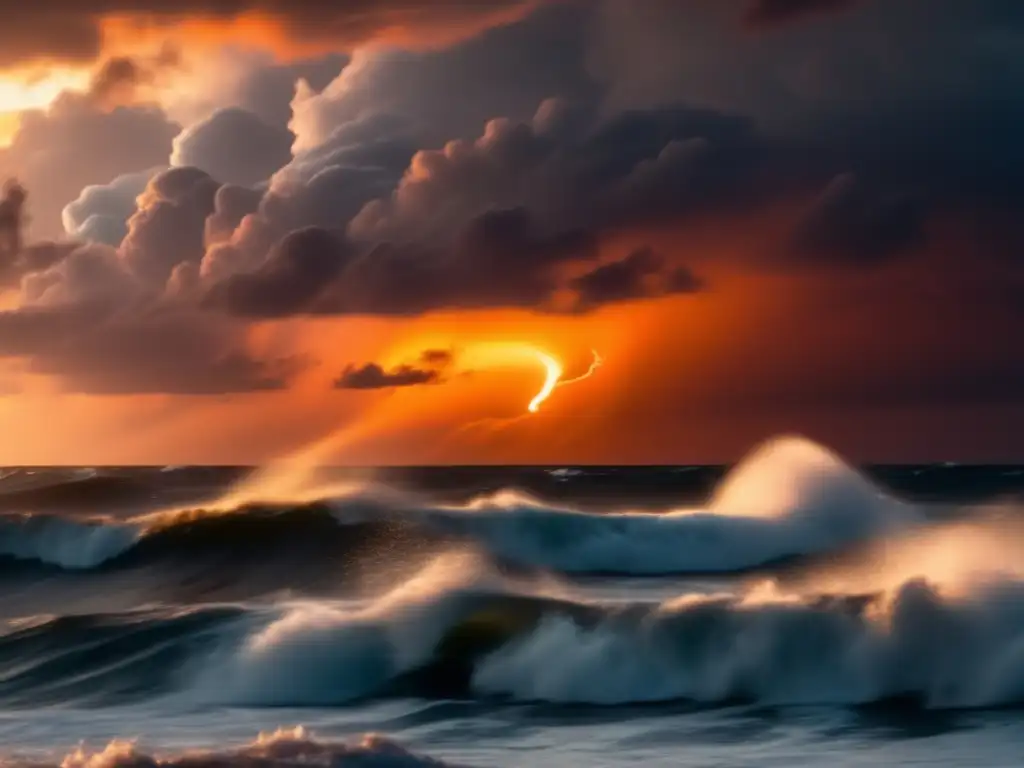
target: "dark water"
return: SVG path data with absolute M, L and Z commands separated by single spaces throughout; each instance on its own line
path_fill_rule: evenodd
M 1024 469 L 1010 466 L 848 467 L 824 449 L 798 440 L 772 443 L 737 467 L 358 469 L 321 472 L 316 492 L 283 499 L 233 493 L 252 472 L 244 468 L 13 468 L 0 472 L 0 741 L 3 759 L 23 764 L 148 765 L 154 760 L 193 765 L 581 765 L 1015 765 L 1024 750 L 1024 516 L 1019 514 Z

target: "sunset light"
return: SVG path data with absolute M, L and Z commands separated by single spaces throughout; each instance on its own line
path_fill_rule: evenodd
M 950 768 L 1021 765 L 1024 729 L 1024 0 L 12 0 L 0 22 L 0 768 L 445 768 L 707 766 Z
M 78 72 L 55 70 L 47 73 L 29 73 L 0 75 L 0 147 L 10 144 L 17 132 L 21 123 L 21 113 L 27 110 L 47 109 L 62 92 L 69 90 L 76 91 L 84 87 L 88 81 L 87 74 Z
M 0 76 L 0 113 L 15 113 L 19 111 L 46 108 L 64 91 L 82 89 L 88 82 L 88 74 L 82 72 L 53 70 L 44 74 L 34 73 Z
M 528 411 L 532 413 L 536 413 L 540 410 L 540 406 L 549 398 L 558 384 L 563 372 L 561 364 L 552 357 L 537 350 L 536 355 L 538 360 L 544 367 L 546 374 L 544 384 L 541 390 L 528 405 Z

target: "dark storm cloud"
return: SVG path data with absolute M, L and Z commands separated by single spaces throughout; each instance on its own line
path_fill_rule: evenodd
M 1024 41 L 1024 5 L 1011 0 L 866 2 L 846 4 L 824 24 L 776 24 L 769 34 L 749 36 L 736 26 L 736 3 L 703 3 L 698 0 L 655 0 L 642 4 L 608 0 L 600 6 L 591 53 L 594 74 L 608 83 L 610 103 L 617 108 L 688 104 L 748 118 L 758 127 L 754 154 L 728 153 L 734 173 L 719 200 L 746 201 L 751 209 L 785 200 L 811 208 L 790 239 L 807 268 L 817 263 L 873 263 L 912 251 L 933 223 L 970 218 L 993 223 L 978 251 L 986 257 L 1013 256 L 1015 237 L 990 213 L 1020 211 L 1024 203 L 1024 159 L 1016 127 L 1024 123 L 1024 104 L 1008 95 L 1024 89 L 1024 65 L 1018 53 Z M 808 5 L 763 3 L 748 6 L 779 22 L 792 11 L 812 11 Z M 848 172 L 859 181 L 854 184 L 832 180 Z M 755 186 L 735 185 L 744 178 Z
M 439 371 L 432 369 L 422 369 L 407 365 L 402 365 L 386 372 L 379 364 L 369 363 L 361 366 L 348 366 L 339 378 L 333 383 L 337 389 L 366 390 L 389 389 L 436 383 L 441 379 Z
M 231 276 L 213 285 L 206 298 L 207 305 L 220 307 L 233 314 L 253 318 L 311 314 L 415 315 L 439 309 L 502 306 L 539 306 L 549 302 L 558 286 L 550 271 L 566 263 L 590 261 L 597 257 L 596 240 L 584 231 L 567 231 L 545 235 L 539 232 L 528 212 L 521 208 L 488 212 L 471 221 L 448 247 L 355 243 L 340 233 L 311 227 L 288 235 L 258 270 Z
M 667 266 L 665 257 L 650 248 L 639 248 L 620 260 L 604 264 L 573 280 L 570 284 L 578 293 L 577 308 L 582 311 L 612 303 L 684 293 L 693 293 L 703 289 L 704 283 L 687 268 L 680 266 L 673 269 Z
M 886 259 L 925 242 L 925 221 L 922 206 L 910 196 L 885 192 L 879 193 L 854 174 L 842 174 L 834 179 L 814 201 L 799 224 L 793 237 L 795 249 L 811 258 L 829 259 L 850 264 L 867 264 Z
M 85 364 L 73 363 L 80 348 L 101 358 L 114 352 L 93 339 L 57 345 L 43 343 L 70 321 L 39 317 L 101 305 L 119 319 L 95 319 L 114 341 L 137 325 L 155 341 L 210 324 L 216 343 L 196 348 L 196 359 L 239 387 L 283 380 L 243 353 L 244 322 L 309 315 L 415 315 L 439 310 L 508 307 L 576 313 L 631 299 L 700 292 L 719 253 L 697 254 L 686 235 L 710 224 L 748 228 L 771 218 L 763 240 L 750 231 L 751 248 L 810 278 L 817 268 L 846 264 L 849 283 L 869 279 L 905 263 L 942 243 L 923 239 L 936 223 L 958 223 L 968 215 L 1001 222 L 932 266 L 927 285 L 955 286 L 998 250 L 1009 252 L 1024 200 L 1024 160 L 1018 139 L 1024 78 L 1018 50 L 1024 35 L 1024 5 L 1003 0 L 833 3 L 678 0 L 551 3 L 525 19 L 438 51 L 358 50 L 351 59 L 306 63 L 294 102 L 294 158 L 283 108 L 300 65 L 268 65 L 252 76 L 249 91 L 177 136 L 176 168 L 151 177 L 149 169 L 166 164 L 177 129 L 159 111 L 136 108 L 105 114 L 84 98 L 66 100 L 32 124 L 0 158 L 41 163 L 26 182 L 34 201 L 62 197 L 45 185 L 76 184 L 62 199 L 69 233 L 118 250 L 36 251 L 40 261 L 10 271 L 7 284 L 21 286 L 23 306 L 5 319 L 21 352 L 48 370 L 86 382 Z M 601 253 L 620 236 L 660 245 L 611 262 Z M 965 326 L 996 327 L 973 319 L 979 308 L 951 291 L 942 306 L 966 314 Z M 482 5 L 402 6 L 418 19 Z M 113 361 L 108 364 L 130 388 L 150 381 Z M 167 304 L 183 319 L 155 322 L 149 313 Z M 788 22 L 848 6 L 822 24 Z M 743 13 L 770 32 L 753 35 L 743 29 Z M 881 315 L 894 314 L 895 292 L 882 298 Z M 414 372 L 435 370 L 426 358 L 409 365 Z M 653 237 L 670 230 L 678 250 Z
M 1020 100 L 1008 96 L 1024 89 L 1024 65 L 1018 52 L 1024 39 L 1024 5 L 1014 0 L 911 0 L 853 3 L 847 13 L 829 15 L 830 24 L 781 24 L 765 35 L 747 35 L 735 25 L 737 3 L 706 3 L 699 0 L 655 0 L 639 4 L 621 0 L 607 0 L 600 5 L 590 55 L 592 71 L 609 86 L 608 97 L 615 108 L 646 108 L 669 104 L 687 104 L 750 117 L 793 151 L 793 161 L 806 174 L 816 173 L 816 184 L 847 170 L 892 182 L 922 186 L 936 199 L 968 204 L 983 198 L 1024 199 L 1024 168 L 1016 128 L 1024 118 Z M 762 3 L 763 13 L 777 17 L 784 4 Z
M 300 314 L 310 311 L 317 299 L 330 288 L 332 283 L 346 267 L 351 258 L 351 247 L 343 236 L 323 229 L 311 227 L 290 233 L 273 249 L 265 262 L 255 271 L 234 275 L 215 285 L 208 299 L 210 305 L 223 307 L 235 314 L 246 317 L 281 317 Z
M 441 309 L 499 307 L 557 308 L 560 291 L 577 291 L 577 308 L 593 309 L 611 301 L 692 292 L 699 286 L 688 270 L 672 262 L 636 257 L 617 265 L 596 266 L 600 238 L 618 229 L 681 219 L 712 211 L 738 210 L 764 194 L 760 179 L 765 150 L 744 118 L 682 107 L 632 112 L 603 121 L 588 106 L 546 101 L 530 121 L 491 120 L 476 141 L 456 140 L 439 150 L 418 151 L 403 177 L 380 164 L 378 137 L 394 125 L 386 120 L 344 124 L 325 150 L 309 150 L 276 175 L 254 214 L 243 215 L 235 231 L 205 253 L 201 270 L 208 286 L 205 302 L 241 317 L 260 318 L 310 314 L 414 315 Z M 564 267 L 597 269 L 575 283 L 564 279 Z M 375 201 L 390 176 L 395 191 Z M 613 287 L 619 276 L 629 283 Z
M 769 27 L 794 21 L 818 14 L 843 10 L 853 6 L 863 0 L 752 0 L 745 14 L 745 23 L 755 27 Z
M 509 18 L 526 4 L 520 0 L 442 0 L 430 3 L 380 2 L 373 0 L 338 0 L 334 2 L 293 2 L 289 0 L 148 0 L 144 3 L 125 0 L 42 0 L 28 5 L 5 8 L 0 33 L 0 66 L 27 61 L 51 59 L 81 61 L 97 59 L 104 48 L 102 21 L 109 16 L 140 20 L 148 24 L 171 26 L 185 18 L 232 19 L 247 14 L 258 14 L 274 22 L 298 44 L 330 44 L 350 46 L 385 35 L 396 30 L 404 30 L 416 41 L 447 40 L 459 37 L 474 29 Z
M 759 159 L 751 125 L 743 118 L 681 107 L 629 112 L 604 122 L 585 108 L 579 116 L 552 120 L 553 111 L 564 107 L 547 102 L 532 120 L 519 122 L 503 118 L 491 120 L 476 141 L 451 141 L 444 149 L 419 151 L 392 197 L 369 204 L 353 221 L 349 232 L 361 239 L 434 242 L 447 240 L 470 221 L 490 210 L 524 207 L 545 227 L 611 228 L 631 225 L 652 217 L 679 216 L 721 206 L 738 200 Z
M 27 357 L 30 372 L 58 377 L 66 390 L 94 394 L 137 394 L 154 393 L 204 395 L 283 389 L 290 377 L 302 369 L 304 361 L 290 357 L 261 362 L 244 349 L 242 329 L 219 318 L 180 308 L 139 305 L 115 308 L 110 301 L 96 300 L 50 305 L 35 305 L 0 313 L 0 357 Z

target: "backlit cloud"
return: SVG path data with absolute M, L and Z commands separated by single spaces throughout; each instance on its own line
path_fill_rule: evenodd
M 1017 0 L 798 0 L 597 0 L 590 2 L 295 3 L 154 4 L 143 20 L 141 5 L 110 1 L 17 11 L 0 33 L 9 60 L 67 57 L 89 64 L 94 82 L 24 115 L 10 147 L 0 150 L 0 172 L 18 176 L 29 192 L 25 247 L 0 264 L 0 353 L 12 369 L 50 378 L 67 391 L 208 394 L 285 390 L 323 361 L 322 397 L 340 369 L 337 386 L 369 389 L 428 384 L 443 378 L 463 335 L 559 337 L 587 349 L 620 328 L 628 354 L 605 355 L 607 373 L 578 395 L 611 398 L 593 416 L 672 438 L 694 417 L 745 408 L 768 420 L 815 412 L 823 424 L 846 408 L 1006 407 L 1023 401 L 1019 344 L 1024 276 L 1024 157 L 1021 153 L 1024 13 Z M 157 65 L 147 32 L 157 28 L 173 42 L 188 28 L 196 45 L 213 46 L 208 62 L 184 44 L 180 61 Z M 435 352 L 401 362 L 384 356 L 390 344 L 415 330 Z M 113 51 L 133 22 L 142 20 L 137 50 Z M 161 93 L 155 82 L 167 74 L 192 85 Z M 416 392 L 440 400 L 461 381 Z M 49 28 L 42 21 L 46 9 L 65 11 Z
M 441 378 L 439 371 L 432 369 L 422 369 L 407 365 L 402 365 L 390 370 L 386 370 L 376 363 L 368 363 L 361 366 L 349 366 L 335 382 L 335 387 L 339 389 L 363 390 L 391 389 L 435 383 Z
M 165 38 L 176 28 L 184 29 L 192 40 L 208 37 L 208 41 L 245 40 L 287 46 L 293 49 L 350 47 L 379 38 L 423 45 L 440 44 L 474 32 L 486 26 L 515 18 L 527 5 L 521 0 L 442 0 L 433 3 L 373 2 L 366 0 L 340 0 L 336 2 L 287 2 L 283 0 L 247 0 L 225 3 L 214 0 L 199 0 L 130 2 L 126 0 L 44 0 L 29 7 L 5 9 L 0 32 L 0 65 L 39 60 L 84 61 L 98 59 L 111 39 L 150 32 Z

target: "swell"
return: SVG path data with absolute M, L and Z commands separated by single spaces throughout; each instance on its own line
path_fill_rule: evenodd
M 61 613 L 73 610 L 124 610 L 149 602 L 187 604 L 251 599 L 286 592 L 321 595 L 379 590 L 408 575 L 431 557 L 452 546 L 452 540 L 418 527 L 380 520 L 340 522 L 327 505 L 313 504 L 295 508 L 251 507 L 228 514 L 197 516 L 149 529 L 134 523 L 68 521 L 63 518 L 41 516 L 0 518 L 0 582 L 9 588 L 0 601 L 0 616 L 49 611 Z
M 181 467 L 182 468 L 146 469 L 89 468 L 75 469 L 58 468 L 12 469 L 0 471 L 0 512 L 17 512 L 58 513 L 72 516 L 115 512 L 140 513 L 159 509 L 176 504 L 198 504 L 216 497 L 227 485 L 243 476 L 243 470 L 230 468 Z
M 226 607 L 179 612 L 153 611 L 64 616 L 13 624 L 0 641 L 0 701 L 5 706 L 37 706 L 51 704 L 113 704 L 136 698 L 148 698 L 169 690 L 188 663 L 216 645 L 222 638 L 216 631 L 242 615 L 241 609 Z
M 332 568 L 349 559 L 397 561 L 457 543 L 486 553 L 495 561 L 521 567 L 570 573 L 643 575 L 745 572 L 790 559 L 824 554 L 922 522 L 921 512 L 890 497 L 825 450 L 803 441 L 791 440 L 768 444 L 731 473 L 705 508 L 654 513 L 625 510 L 605 513 L 550 505 L 514 491 L 500 492 L 461 506 L 445 505 L 371 486 L 345 496 L 301 506 L 251 505 L 243 508 L 137 518 L 126 522 L 75 520 L 43 516 L 8 516 L 0 521 L 0 555 L 69 569 L 102 571 L 200 563 L 207 572 L 215 565 L 249 575 L 258 562 L 270 570 Z

